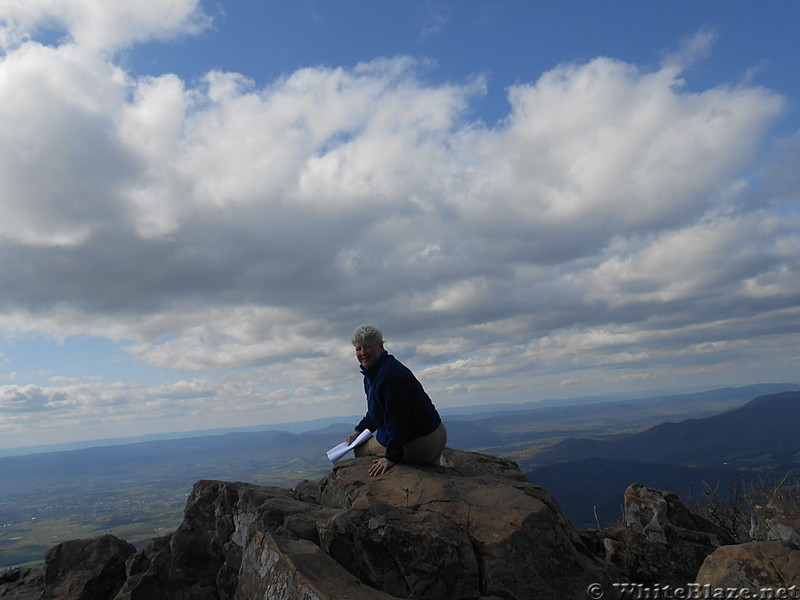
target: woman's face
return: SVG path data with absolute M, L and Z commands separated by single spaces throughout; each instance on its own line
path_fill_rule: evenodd
M 367 340 L 356 344 L 355 345 L 355 351 L 357 359 L 363 369 L 368 369 L 374 365 L 380 357 L 383 351 L 383 345 L 372 341 Z

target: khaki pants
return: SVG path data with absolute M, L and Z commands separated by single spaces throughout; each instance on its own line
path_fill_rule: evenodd
M 443 422 L 438 427 L 431 433 L 405 442 L 402 462 L 407 463 L 427 464 L 437 462 L 447 443 L 447 433 Z M 360 457 L 372 455 L 383 456 L 387 449 L 373 436 L 366 442 L 356 447 L 354 451 L 356 457 Z

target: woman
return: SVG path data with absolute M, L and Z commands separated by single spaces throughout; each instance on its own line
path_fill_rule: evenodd
M 382 457 L 373 461 L 369 474 L 373 476 L 385 473 L 395 464 L 399 462 L 424 464 L 437 462 L 446 445 L 447 433 L 439 415 L 429 397 L 411 371 L 385 350 L 382 333 L 374 326 L 362 325 L 355 330 L 352 340 L 356 355 L 361 367 L 367 401 L 367 413 L 346 440 L 349 444 L 366 428 L 375 435 L 355 449 L 356 456 L 377 455 Z

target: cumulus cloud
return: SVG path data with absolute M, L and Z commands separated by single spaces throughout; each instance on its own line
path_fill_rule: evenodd
M 24 413 L 45 411 L 55 409 L 67 402 L 67 396 L 60 391 L 45 389 L 32 385 L 22 386 L 6 385 L 0 387 L 0 413 Z
M 177 36 L 197 33 L 210 25 L 210 20 L 202 11 L 198 0 L 143 0 L 135 3 L 109 2 L 102 0 L 4 0 L 0 12 L 0 43 L 4 47 L 12 47 L 29 39 L 41 31 L 55 31 L 63 34 L 63 41 L 73 42 L 81 47 L 94 51 L 114 51 L 138 42 L 161 39 L 170 39 Z
M 9 336 L 35 330 L 56 336 L 89 335 L 118 340 L 132 358 L 155 367 L 185 371 L 248 369 L 247 386 L 200 378 L 166 389 L 137 391 L 154 412 L 181 387 L 198 407 L 217 394 L 258 403 L 344 402 L 341 370 L 352 364 L 346 344 L 352 327 L 367 320 L 383 326 L 390 341 L 445 395 L 481 389 L 524 397 L 533 377 L 571 383 L 582 370 L 586 377 L 638 381 L 659 364 L 690 369 L 685 353 L 710 364 L 746 354 L 745 341 L 760 336 L 782 349 L 780 330 L 797 332 L 800 294 L 796 171 L 785 162 L 759 163 L 763 137 L 784 109 L 785 99 L 764 88 L 743 85 L 688 92 L 681 79 L 683 65 L 708 44 L 705 39 L 651 71 L 607 57 L 557 66 L 534 81 L 509 89 L 510 115 L 495 128 L 469 119 L 470 102 L 487 91 L 484 79 L 433 85 L 418 75 L 425 66 L 409 58 L 378 59 L 349 68 L 307 68 L 260 87 L 242 74 L 211 71 L 198 83 L 173 75 L 134 78 L 106 52 L 132 43 L 196 31 L 208 24 L 195 2 L 177 0 L 128 6 L 85 0 L 54 3 L 24 1 L 3 5 L 0 76 L 0 187 L 4 216 L 0 224 L 0 284 L 4 290 L 0 325 Z M 40 410 L 66 398 L 84 398 L 88 406 L 119 397 L 108 384 L 49 390 L 4 386 L 4 410 Z M 34 41 L 37 29 L 53 22 L 66 29 L 65 42 L 47 45 Z M 517 384 L 495 380 L 514 373 Z M 785 157 L 798 144 L 784 141 Z

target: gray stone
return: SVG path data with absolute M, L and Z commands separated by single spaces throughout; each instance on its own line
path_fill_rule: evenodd
M 268 533 L 254 532 L 243 554 L 238 585 L 233 600 L 273 599 L 278 600 L 392 600 L 396 598 L 366 585 L 345 570 L 317 545 L 305 540 L 287 540 Z
M 750 537 L 755 541 L 777 541 L 796 549 L 800 549 L 800 515 L 795 508 L 789 513 L 771 506 L 760 506 L 755 509 L 751 519 Z

